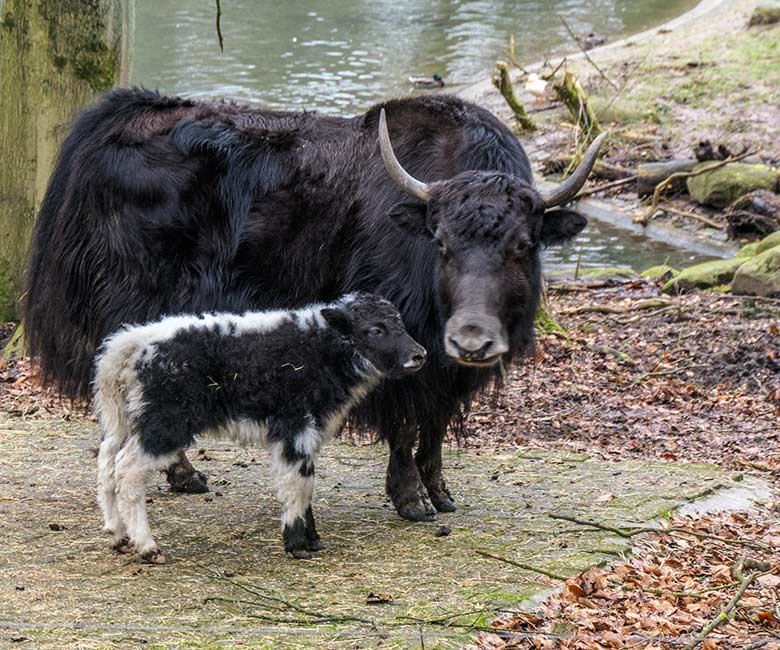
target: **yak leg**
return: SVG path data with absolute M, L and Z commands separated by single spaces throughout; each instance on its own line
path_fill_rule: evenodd
M 387 437 L 390 449 L 390 456 L 387 473 L 386 490 L 399 515 L 403 518 L 414 521 L 432 521 L 436 519 L 436 511 L 421 480 L 420 474 L 412 454 L 416 436 L 416 427 L 408 426 L 388 433 Z
M 172 491 L 183 493 L 198 494 L 208 492 L 207 477 L 201 472 L 196 470 L 186 456 L 184 450 L 179 450 L 176 461 L 169 467 L 165 471 L 167 479 Z
M 438 512 L 452 512 L 456 510 L 456 506 L 453 501 L 442 474 L 442 445 L 447 429 L 447 421 L 436 420 L 427 422 L 421 426 L 420 438 L 415 458 L 422 481 L 434 506 Z

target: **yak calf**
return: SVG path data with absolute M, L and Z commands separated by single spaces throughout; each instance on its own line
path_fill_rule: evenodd
M 426 351 L 409 336 L 394 305 L 369 293 L 349 294 L 334 303 L 290 311 L 247 312 L 242 315 L 224 313 L 168 317 L 154 323 L 123 328 L 105 341 L 96 364 L 95 407 L 103 434 L 98 457 L 98 499 L 104 515 L 105 528 L 112 536 L 112 547 L 119 552 L 137 551 L 142 561 L 159 564 L 166 561 L 151 533 L 145 507 L 145 480 L 151 471 L 164 469 L 199 436 L 207 433 L 247 444 L 267 445 L 275 483 L 283 507 L 282 526 L 285 549 L 298 559 L 322 548 L 311 508 L 316 457 L 321 444 L 340 429 L 350 410 L 384 377 L 396 378 L 416 371 L 425 363 Z

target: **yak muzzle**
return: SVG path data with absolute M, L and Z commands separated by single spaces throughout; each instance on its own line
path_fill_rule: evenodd
M 445 348 L 448 355 L 462 365 L 482 366 L 491 366 L 498 362 L 508 350 L 507 338 L 499 321 L 494 318 L 460 318 L 455 314 L 448 323 L 445 332 Z

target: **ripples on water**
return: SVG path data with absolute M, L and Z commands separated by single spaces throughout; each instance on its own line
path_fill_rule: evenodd
M 522 0 L 516 1 L 484 0 L 461 1 L 451 0 L 290 0 L 286 2 L 222 0 L 222 29 L 226 51 L 219 53 L 215 25 L 214 0 L 145 0 L 137 3 L 133 82 L 172 93 L 194 96 L 229 96 L 275 108 L 303 108 L 341 114 L 355 113 L 384 98 L 411 92 L 408 76 L 441 74 L 449 84 L 460 85 L 488 77 L 497 57 L 505 56 L 509 35 L 516 33 L 518 57 L 529 61 L 574 47 L 557 15 L 564 15 L 578 32 L 594 31 L 610 37 L 639 30 L 662 21 L 695 4 L 695 0 Z

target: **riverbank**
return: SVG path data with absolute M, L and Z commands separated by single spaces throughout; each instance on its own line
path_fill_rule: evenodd
M 579 53 L 567 58 L 567 68 L 576 74 L 591 99 L 604 128 L 612 134 L 603 150 L 605 162 L 625 168 L 635 168 L 638 163 L 693 158 L 693 149 L 701 140 L 726 145 L 731 152 L 748 150 L 757 154 L 767 165 L 780 165 L 780 25 L 748 28 L 748 22 L 757 0 L 706 0 L 690 12 L 664 26 L 611 45 L 589 51 L 588 58 Z M 539 175 L 549 168 L 551 159 L 577 151 L 578 139 L 565 108 L 548 103 L 534 106 L 532 96 L 523 90 L 524 73 L 516 68 L 512 73 L 516 92 L 523 100 L 538 128 L 519 135 Z M 726 238 L 724 213 L 692 205 L 687 196 L 670 198 L 653 217 L 653 222 L 676 226 L 697 236 L 721 242 Z M 607 202 L 625 225 L 647 210 L 647 202 L 639 202 L 632 184 L 596 195 Z M 513 126 L 515 118 L 499 93 L 486 81 L 463 89 L 461 95 L 488 108 Z M 548 65 L 535 64 L 526 69 L 542 73 L 556 67 L 561 61 L 553 61 Z M 694 212 L 713 222 L 714 228 L 678 212 Z M 589 184 L 590 188 L 605 181 L 596 179 Z

